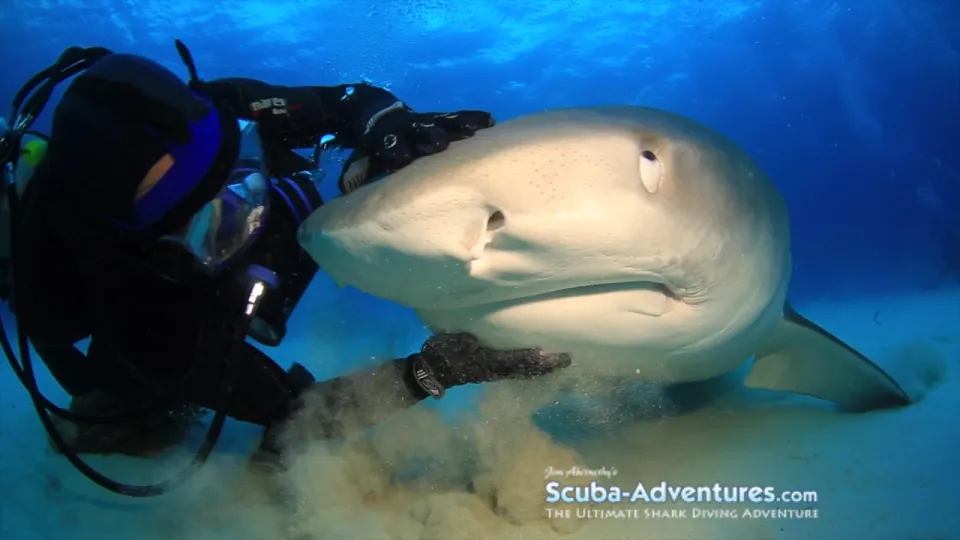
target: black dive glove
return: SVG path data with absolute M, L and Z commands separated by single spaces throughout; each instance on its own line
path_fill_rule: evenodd
M 364 133 L 361 138 L 362 148 L 368 152 L 373 169 L 391 172 L 407 165 L 417 158 L 441 152 L 447 148 L 451 142 L 465 139 L 473 135 L 479 130 L 493 126 L 495 122 L 490 113 L 479 111 L 462 111 L 451 113 L 417 113 L 399 101 L 382 110 L 375 112 L 367 121 Z
M 571 356 L 561 353 L 548 353 L 536 348 L 508 350 L 495 350 L 481 346 L 473 335 L 462 333 L 446 333 L 433 336 L 424 344 L 420 353 L 410 356 L 414 378 L 419 386 L 428 394 L 439 400 L 444 394 L 446 389 L 466 384 L 492 382 L 507 379 L 528 379 L 547 374 L 571 365 Z
M 402 106 L 385 114 L 374 123 L 371 128 L 361 139 L 361 145 L 345 163 L 338 183 L 341 193 L 346 194 L 376 180 L 383 175 L 402 168 L 418 158 L 437 153 L 446 149 L 451 142 L 468 138 L 481 129 L 493 126 L 495 122 L 490 114 L 482 111 L 461 111 L 454 113 L 416 113 Z
M 395 171 L 409 164 L 417 158 L 437 153 L 446 149 L 451 142 L 469 138 L 478 131 L 493 126 L 495 121 L 489 112 L 474 110 L 468 110 L 449 113 L 417 113 L 386 90 L 372 86 L 359 84 L 346 87 L 344 113 L 361 121 L 353 126 L 349 146 L 356 150 L 345 168 L 340 183 L 341 192 L 345 194 L 369 182 L 379 175 Z M 355 162 L 362 170 L 360 175 L 346 173 Z

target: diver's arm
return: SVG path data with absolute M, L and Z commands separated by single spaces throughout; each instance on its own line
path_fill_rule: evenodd
M 300 395 L 297 406 L 297 410 L 310 427 L 305 436 L 311 439 L 339 438 L 350 432 L 364 429 L 378 423 L 396 411 L 410 407 L 426 398 L 429 394 L 418 385 L 413 375 L 412 364 L 409 359 L 399 359 L 381 365 L 377 367 L 313 384 Z
M 461 385 L 496 381 L 506 379 L 525 379 L 547 374 L 570 365 L 571 360 L 568 355 L 546 353 L 539 349 L 497 350 L 482 347 L 470 334 L 440 334 L 430 338 L 419 353 L 383 364 L 378 367 L 330 380 L 315 383 L 301 393 L 297 409 L 310 428 L 303 436 L 311 438 L 337 438 L 349 432 L 363 429 L 378 423 L 397 411 L 414 405 L 429 396 L 442 397 L 446 389 Z
M 308 148 L 314 146 L 319 137 L 328 133 L 336 136 L 340 145 L 355 149 L 371 115 L 399 101 L 394 95 L 383 89 L 365 83 L 331 86 L 303 86 L 293 87 L 269 84 L 259 80 L 244 78 L 226 78 L 202 82 L 198 89 L 230 110 L 240 118 L 259 122 L 262 135 L 268 138 L 282 140 L 288 148 Z

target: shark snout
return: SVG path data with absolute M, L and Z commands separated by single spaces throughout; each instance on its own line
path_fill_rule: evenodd
M 451 183 L 433 189 L 414 192 L 377 186 L 359 190 L 348 197 L 320 208 L 302 225 L 299 239 L 305 250 L 333 276 L 349 276 L 349 283 L 375 295 L 393 299 L 414 307 L 430 307 L 462 302 L 464 296 L 482 295 L 488 278 L 499 280 L 501 268 L 515 266 L 512 254 L 515 242 L 509 234 L 513 210 L 496 204 L 480 189 Z M 524 212 L 514 213 L 522 219 Z
M 359 236 L 371 246 L 382 245 L 387 248 L 407 244 L 411 254 L 428 259 L 444 259 L 446 270 L 453 274 L 466 268 L 472 262 L 482 258 L 490 247 L 496 244 L 508 226 L 508 211 L 490 201 L 481 191 L 463 186 L 449 186 L 427 193 L 422 193 L 392 207 L 392 211 L 380 213 L 372 227 L 363 227 L 366 231 Z

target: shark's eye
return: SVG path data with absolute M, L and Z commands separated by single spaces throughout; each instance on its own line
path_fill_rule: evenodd
M 647 191 L 652 194 L 659 190 L 662 180 L 662 169 L 661 162 L 653 152 L 645 149 L 641 154 L 639 166 L 640 179 Z

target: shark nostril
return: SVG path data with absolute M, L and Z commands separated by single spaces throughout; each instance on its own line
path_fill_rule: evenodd
M 489 233 L 497 230 L 501 228 L 505 225 L 505 216 L 501 211 L 497 210 L 490 214 L 487 223 L 486 229 Z
M 488 215 L 486 223 L 485 230 L 472 229 L 473 233 L 468 233 L 467 238 L 470 238 L 468 250 L 470 254 L 472 271 L 478 271 L 482 265 L 473 264 L 483 258 L 487 249 L 495 240 L 497 236 L 497 232 L 505 226 L 506 220 L 504 213 L 499 210 L 491 210 Z

